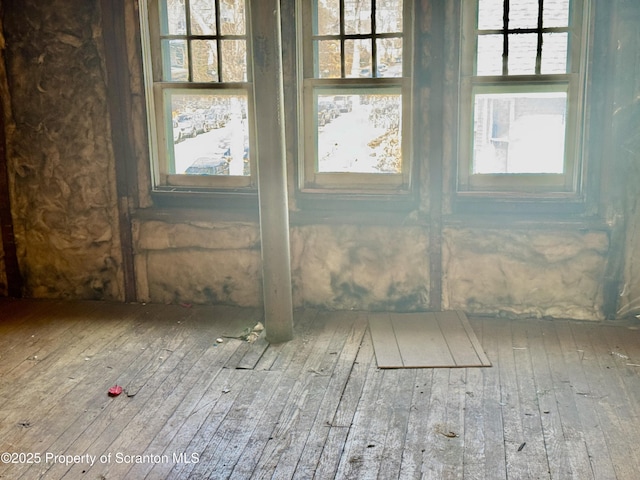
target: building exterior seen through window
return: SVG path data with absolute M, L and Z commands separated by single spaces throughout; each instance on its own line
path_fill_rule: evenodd
M 303 188 L 348 188 L 356 185 L 366 188 L 382 188 L 408 184 L 409 162 L 407 125 L 410 66 L 405 60 L 408 48 L 405 23 L 407 6 L 402 0 L 315 0 L 300 2 L 302 15 L 304 90 L 305 154 Z
M 244 0 L 142 0 L 141 6 L 144 30 L 147 35 L 145 44 L 148 62 L 147 83 L 153 129 L 151 150 L 155 152 L 156 187 L 229 187 L 248 186 L 252 184 L 251 147 L 253 134 L 252 127 L 248 59 L 247 10 Z
M 467 0 L 463 14 L 463 33 L 462 92 L 460 145 L 461 161 L 459 184 L 462 190 L 474 190 L 575 191 L 579 185 L 581 124 L 585 71 L 585 29 L 583 25 L 589 1 L 584 0 Z
M 463 0 L 460 39 L 460 58 L 457 187 L 458 192 L 503 192 L 576 194 L 580 190 L 583 167 L 581 152 L 585 92 L 588 22 L 591 0 Z M 413 2 L 405 0 L 296 0 L 300 90 L 297 108 L 300 123 L 298 185 L 302 192 L 326 191 L 406 193 L 410 190 L 412 163 L 412 44 Z M 247 0 L 140 0 L 154 185 L 156 189 L 192 188 L 255 188 L 255 129 Z

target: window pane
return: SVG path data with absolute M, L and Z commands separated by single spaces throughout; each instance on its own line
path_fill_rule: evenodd
M 545 0 L 543 14 L 543 28 L 556 27 L 567 27 L 569 24 L 569 6 L 570 0 Z
M 182 35 L 186 34 L 186 17 L 184 1 L 178 0 L 164 0 L 160 2 L 161 34 L 166 35 Z
M 316 9 L 314 9 L 315 18 L 314 19 L 314 35 L 337 35 L 340 33 L 339 4 L 339 0 L 316 0 Z
M 510 75 L 520 75 L 535 74 L 536 59 L 537 53 L 537 34 L 515 34 L 509 36 L 509 44 L 508 71 Z
M 221 35 L 245 35 L 245 0 L 220 0 L 220 13 Z
M 502 69 L 503 35 L 478 35 L 477 70 L 477 75 L 502 75 Z
M 314 42 L 316 53 L 317 62 L 315 65 L 315 69 L 314 76 L 318 78 L 340 78 L 341 74 L 341 66 L 340 62 L 341 58 L 340 53 L 340 42 L 336 40 L 327 40 L 325 41 L 318 41 Z
M 215 0 L 192 0 L 190 3 L 190 11 L 191 33 L 195 35 L 216 35 L 215 8 Z
M 329 173 L 339 172 L 393 174 L 401 172 L 401 94 L 386 95 L 378 94 L 332 95 L 318 95 L 316 99 L 318 158 L 317 172 Z
M 402 68 L 402 49 L 403 43 L 401 38 L 390 38 L 386 39 L 381 39 L 377 40 L 377 77 L 401 77 L 403 73 Z
M 169 136 L 170 149 L 173 153 L 173 164 L 169 169 L 169 173 L 195 175 L 223 175 L 246 176 L 250 174 L 249 159 L 249 134 L 247 120 L 247 96 L 227 94 L 172 94 L 170 98 L 172 129 L 172 136 Z
M 508 26 L 510 29 L 519 28 L 536 28 L 538 23 L 538 2 L 534 0 L 510 0 L 509 13 L 509 22 Z
M 164 81 L 188 81 L 188 65 L 187 44 L 186 40 L 162 40 L 163 72 L 162 76 Z
M 476 94 L 474 101 L 473 174 L 500 174 L 553 173 L 560 174 L 564 172 L 565 128 L 567 95 L 563 92 L 551 93 L 526 93 Z
M 207 40 L 205 41 L 199 40 L 191 42 L 192 48 L 193 74 L 194 81 L 199 82 L 213 82 L 218 81 L 218 73 L 216 41 L 212 40 Z
M 503 28 L 503 0 L 479 0 L 478 13 L 478 29 L 490 29 L 494 30 Z
M 402 32 L 403 18 L 403 4 L 402 0 L 388 0 L 384 1 L 378 1 L 376 4 L 376 31 L 379 33 L 389 33 Z
M 359 39 L 355 40 L 345 40 L 345 77 L 357 77 L 372 78 L 372 48 L 371 39 Z
M 246 40 L 223 40 L 221 49 L 222 55 L 222 76 L 221 81 L 226 82 L 242 82 L 246 81 L 247 75 L 247 65 L 246 44 Z
M 544 33 L 543 38 L 541 74 L 562 74 L 567 73 L 567 61 L 568 33 Z
M 344 26 L 346 34 L 367 34 L 371 33 L 371 0 L 344 0 Z

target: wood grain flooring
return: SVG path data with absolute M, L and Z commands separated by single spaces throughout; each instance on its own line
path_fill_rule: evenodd
M 491 363 L 482 348 L 464 312 L 447 311 L 443 312 L 395 313 L 369 313 L 369 329 L 374 347 L 376 362 L 379 368 L 443 368 L 488 367 Z
M 329 312 L 306 309 L 295 312 L 295 339 L 285 344 L 269 345 L 261 339 L 251 343 L 227 335 L 254 326 L 262 318 L 259 310 L 217 306 L 142 305 L 0 299 L 0 454 L 0 478 L 15 479 L 404 479 L 636 479 L 640 468 L 640 331 L 635 323 L 602 324 L 567 321 L 468 318 L 493 366 L 488 368 L 378 369 L 365 312 Z M 119 397 L 108 397 L 107 390 L 116 383 L 125 389 Z

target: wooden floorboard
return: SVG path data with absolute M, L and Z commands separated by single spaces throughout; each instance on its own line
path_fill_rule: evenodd
M 230 336 L 261 321 L 261 310 L 219 306 L 142 305 L 0 299 L 0 452 L 10 453 L 0 461 L 0 478 L 17 479 L 135 478 L 140 479 L 528 479 L 636 479 L 640 466 L 640 332 L 637 322 L 595 323 L 564 320 L 518 320 L 472 317 L 467 319 L 493 366 L 485 368 L 427 368 L 379 369 L 368 328 L 389 315 L 304 309 L 295 311 L 295 338 L 290 342 L 270 346 L 261 336 L 254 344 Z M 436 319 L 445 335 L 454 319 L 444 314 Z M 125 393 L 109 398 L 108 387 L 122 384 Z M 468 352 L 453 360 L 462 363 Z
M 397 313 L 369 313 L 369 327 L 379 368 L 397 368 L 480 367 L 491 365 L 464 312 L 448 311 L 447 312 Z

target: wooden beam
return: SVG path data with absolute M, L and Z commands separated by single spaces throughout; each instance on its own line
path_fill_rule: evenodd
M 444 144 L 445 135 L 443 125 L 445 108 L 444 101 L 445 95 L 444 88 L 445 54 L 444 37 L 445 7 L 443 2 L 434 2 L 427 0 L 417 2 L 417 18 L 421 19 L 418 23 L 417 32 L 418 40 L 415 44 L 421 46 L 417 54 L 419 59 L 416 63 L 416 75 L 428 88 L 423 90 L 420 102 L 424 107 L 422 120 L 430 132 L 427 146 L 421 145 L 428 159 L 429 215 L 430 219 L 429 232 L 429 252 L 430 280 L 429 295 L 430 309 L 438 311 L 442 309 L 442 284 L 443 280 L 442 257 L 442 221 L 444 172 L 443 168 Z
M 105 60 L 107 73 L 109 114 L 111 123 L 111 133 L 115 164 L 117 198 L 118 228 L 121 247 L 124 297 L 124 302 L 133 302 L 137 300 L 133 246 L 133 240 L 131 228 L 131 209 L 135 207 L 135 192 L 133 186 L 137 184 L 135 173 L 135 160 L 129 128 L 131 107 L 129 94 L 130 90 L 128 83 L 130 74 L 127 61 L 126 37 L 124 24 L 125 10 L 124 0 L 101 0 L 103 34 L 105 41 Z
M 266 339 L 273 344 L 293 339 L 293 315 L 287 191 L 285 143 L 285 126 L 283 96 L 282 47 L 280 24 L 280 8 L 278 0 L 250 0 L 250 8 L 255 109 L 256 121 L 260 128 L 257 133 L 257 167 L 263 273 L 263 287 Z
M 5 133 L 6 129 L 5 114 L 5 105 L 9 105 L 8 97 L 4 99 L 0 98 L 0 240 L 2 243 L 2 250 L 4 254 L 4 264 L 7 283 L 7 292 L 10 297 L 20 298 L 22 296 L 23 284 L 23 279 L 20 271 L 14 232 L 10 198 L 8 164 Z M 3 95 L 8 95 L 8 89 L 4 64 L 4 55 L 1 55 L 2 63 L 0 69 L 1 81 L 4 83 L 0 89 Z M 0 36 L 2 33 L 0 25 Z

